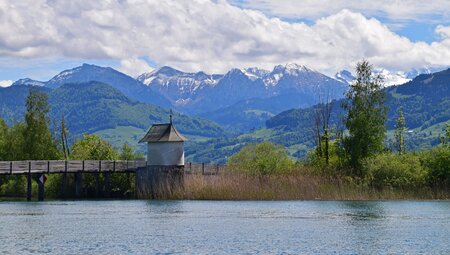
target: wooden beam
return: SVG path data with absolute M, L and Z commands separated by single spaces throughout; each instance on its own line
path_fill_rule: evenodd
M 104 195 L 107 199 L 108 198 L 110 197 L 111 187 L 111 172 L 104 172 L 104 187 L 105 191 Z
M 79 171 L 75 173 L 75 195 L 78 199 L 79 198 L 82 196 L 82 173 L 83 172 Z
M 29 166 L 27 178 L 27 201 L 31 201 L 32 193 L 32 183 L 31 166 L 31 162 L 27 162 L 29 163 Z
M 41 177 L 44 177 L 44 174 L 39 174 L 37 179 L 38 185 L 38 201 L 44 201 L 44 196 L 45 190 L 44 185 L 44 181 L 41 182 Z

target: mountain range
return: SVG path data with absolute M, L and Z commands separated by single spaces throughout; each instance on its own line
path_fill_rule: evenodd
M 407 133 L 406 142 L 408 150 L 419 150 L 437 145 L 440 141 L 440 137 L 445 133 L 446 123 L 450 124 L 450 69 L 430 74 L 421 74 L 410 81 L 400 85 L 385 87 L 386 99 L 385 104 L 388 108 L 386 127 L 387 131 L 386 144 L 388 148 L 393 142 L 394 127 L 399 109 L 403 111 L 406 121 Z M 302 158 L 315 146 L 314 135 L 314 119 L 317 105 L 306 108 L 290 109 L 270 118 L 266 123 L 265 127 L 245 133 L 231 139 L 220 138 L 216 141 L 205 142 L 196 147 L 194 159 L 203 160 L 213 157 L 214 160 L 222 160 L 233 153 L 246 144 L 264 141 L 270 141 L 286 146 L 293 157 Z M 345 112 L 342 108 L 343 99 L 332 101 L 332 110 L 330 116 L 330 127 L 334 130 L 344 128 L 343 119 Z M 209 151 L 215 151 L 215 155 L 211 155 Z M 204 151 L 200 148 L 209 148 Z
M 198 161 L 219 160 L 240 148 L 245 143 L 269 140 L 286 145 L 294 156 L 301 156 L 314 145 L 308 130 L 310 126 L 311 107 L 328 97 L 336 100 L 334 119 L 337 124 L 339 117 L 339 101 L 354 78 L 352 73 L 344 70 L 338 73 L 332 78 L 304 66 L 294 64 L 278 65 L 270 71 L 258 68 L 232 69 L 224 74 L 188 73 L 169 67 L 163 67 L 141 75 L 136 79 L 111 68 L 85 64 L 81 66 L 63 71 L 48 81 L 38 81 L 27 78 L 18 80 L 9 88 L 0 88 L 0 117 L 11 123 L 22 119 L 25 110 L 24 105 L 29 86 L 34 86 L 48 94 L 52 108 L 51 117 L 54 123 L 58 122 L 64 115 L 74 139 L 84 133 L 97 133 L 119 144 L 124 141 L 135 143 L 140 135 L 153 123 L 168 121 L 169 107 L 181 113 L 175 118 L 180 130 L 191 138 L 186 149 L 188 158 Z M 404 85 L 390 86 L 387 81 L 388 106 L 395 112 L 390 112 L 388 126 L 392 128 L 392 118 L 400 106 L 404 108 L 409 128 L 413 129 L 428 130 L 447 120 L 449 115 L 447 104 L 448 70 L 436 73 L 416 75 L 422 72 L 428 73 L 432 70 L 414 70 L 409 73 L 391 73 L 381 68 L 375 71 L 385 76 L 387 80 L 399 82 L 408 81 Z M 409 147 L 416 148 L 435 143 L 437 138 L 433 135 L 425 142 L 420 137 Z

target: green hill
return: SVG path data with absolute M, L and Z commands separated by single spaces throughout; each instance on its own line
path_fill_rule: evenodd
M 49 103 L 51 107 L 50 116 L 53 128 L 56 130 L 63 115 L 72 140 L 84 133 L 88 133 L 101 132 L 108 129 L 112 132 L 116 129 L 122 130 L 125 127 L 135 130 L 142 130 L 142 136 L 151 124 L 169 122 L 169 111 L 160 107 L 132 100 L 125 96 L 118 90 L 106 84 L 97 82 L 86 82 L 88 83 L 67 84 L 55 89 L 51 90 L 47 88 L 38 88 L 49 95 Z M 25 101 L 29 88 L 28 86 L 13 86 L 6 88 L 0 88 L 0 117 L 6 120 L 10 124 L 16 120 L 22 120 L 25 112 Z M 174 123 L 181 132 L 189 137 L 214 137 L 223 136 L 227 134 L 220 126 L 213 122 L 202 118 L 192 118 L 178 113 L 174 113 Z M 122 141 L 131 141 L 126 136 L 121 139 L 115 136 L 117 146 Z M 124 134 L 123 130 L 117 134 Z

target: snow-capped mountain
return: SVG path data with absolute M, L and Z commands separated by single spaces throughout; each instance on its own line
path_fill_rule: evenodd
M 11 86 L 23 85 L 28 86 L 37 86 L 41 87 L 45 85 L 45 82 L 43 82 L 35 80 L 28 78 L 22 78 L 24 79 L 20 79 L 14 82 Z
M 275 66 L 272 71 L 269 71 L 255 67 L 240 69 L 233 68 L 225 74 L 205 74 L 204 72 L 190 73 L 183 72 L 169 67 L 163 67 L 152 72 L 140 75 L 137 79 L 167 97 L 178 110 L 190 113 L 203 113 L 230 106 L 240 101 L 255 98 L 268 98 L 281 95 L 289 94 L 290 96 L 298 94 L 298 105 L 308 104 L 317 102 L 319 93 L 331 93 L 333 98 L 341 98 L 346 87 L 346 84 L 301 65 L 293 64 Z
M 406 73 L 402 72 L 391 72 L 386 69 L 375 69 L 373 73 L 375 75 L 381 75 L 383 78 L 383 82 L 385 87 L 391 86 L 394 85 L 399 85 L 407 82 L 411 80 Z M 345 83 L 348 84 L 352 83 L 356 78 L 351 72 L 346 70 L 343 70 L 335 74 L 334 79 Z
M 343 70 L 335 74 L 334 78 L 337 80 L 347 84 L 350 84 L 355 78 L 355 77 L 351 72 L 346 70 Z
M 400 85 L 410 81 L 416 77 L 421 74 L 428 74 L 438 72 L 443 70 L 446 68 L 421 68 L 413 69 L 407 72 L 395 71 L 390 71 L 386 69 L 382 68 L 376 68 L 373 73 L 376 75 L 378 74 L 383 77 L 384 86 L 387 87 L 395 85 Z M 334 79 L 349 84 L 356 78 L 351 72 L 346 70 L 343 70 L 335 74 Z
M 206 87 L 214 87 L 223 76 L 224 75 L 209 75 L 203 72 L 191 73 L 186 73 L 167 66 L 165 66 L 149 73 L 145 73 L 137 77 L 137 80 L 150 87 L 156 90 L 170 100 L 172 104 L 179 106 L 188 104 L 194 100 L 199 92 Z

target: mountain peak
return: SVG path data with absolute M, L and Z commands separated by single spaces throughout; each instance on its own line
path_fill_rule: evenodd
M 28 78 L 22 78 L 24 79 L 20 79 L 14 82 L 11 86 L 23 85 L 26 86 L 37 86 L 41 87 L 45 85 L 45 83 L 40 81 L 35 80 Z
M 337 80 L 346 84 L 350 84 L 355 78 L 351 72 L 347 70 L 343 70 L 338 72 L 337 72 L 334 77 Z
M 153 75 L 156 75 L 161 74 L 167 76 L 173 76 L 181 74 L 182 72 L 174 68 L 168 66 L 164 66 L 157 69 L 150 73 Z
M 309 72 L 313 71 L 305 66 L 294 63 L 288 63 L 284 65 L 279 65 L 275 66 L 272 72 L 275 73 L 284 73 L 292 75 L 294 75 L 298 74 L 302 72 Z

